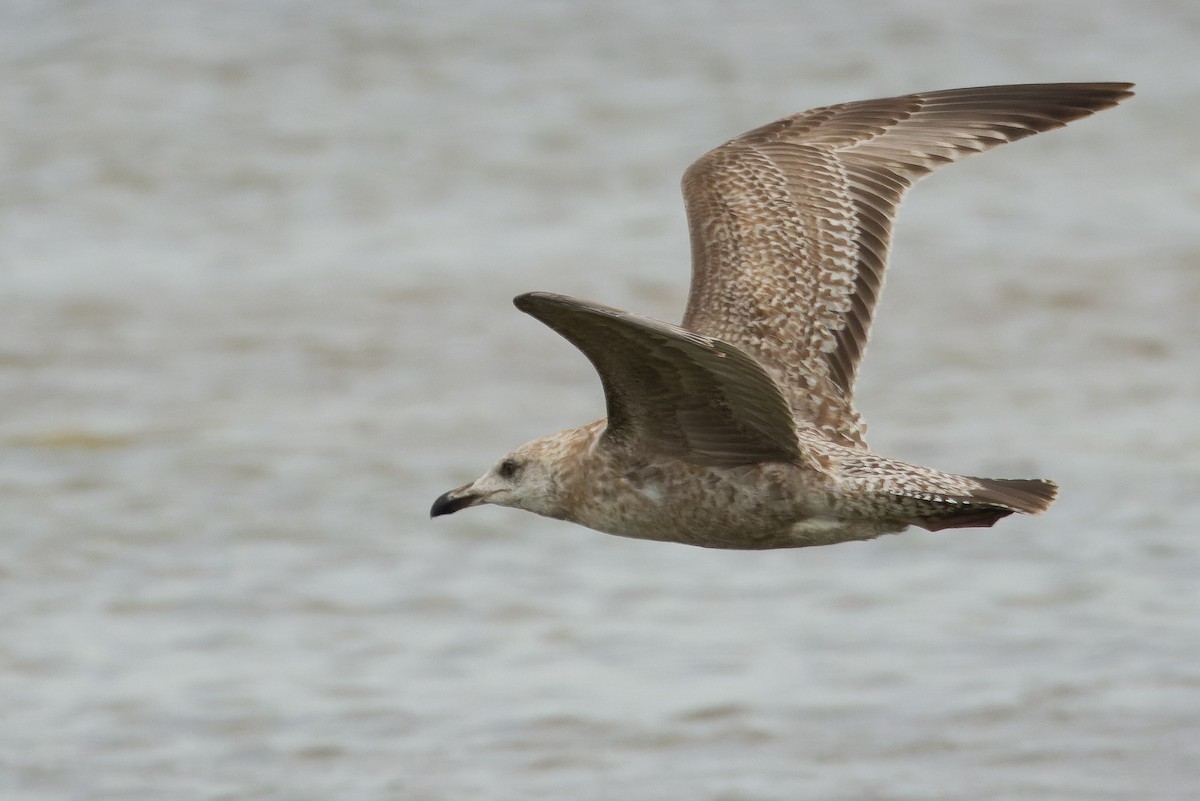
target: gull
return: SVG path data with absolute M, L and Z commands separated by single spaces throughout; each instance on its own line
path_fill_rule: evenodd
M 884 278 L 895 211 L 910 185 L 938 167 L 1112 107 L 1132 95 L 1130 83 L 1057 83 L 965 88 L 840 104 L 804 111 L 750 131 L 707 153 L 688 168 L 682 182 L 691 239 L 692 281 L 683 320 L 678 326 L 599 304 L 543 291 L 519 295 L 513 303 L 574 344 L 595 367 L 603 387 L 607 417 L 526 443 L 507 454 L 479 479 L 440 495 L 430 511 L 434 517 L 485 503 L 513 507 L 619 536 L 726 549 L 791 548 L 869 539 L 915 525 L 930 530 L 988 526 L 1015 512 L 1036 514 L 1050 507 L 1058 487 L 1048 480 L 982 478 L 949 473 L 878 455 L 867 448 L 863 421 L 852 403 L 853 387 Z

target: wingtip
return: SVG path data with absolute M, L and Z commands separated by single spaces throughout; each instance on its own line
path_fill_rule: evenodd
M 1135 83 L 1131 82 L 1110 82 L 1106 83 L 1097 84 L 1098 87 L 1102 87 L 1108 90 L 1110 94 L 1112 105 L 1115 105 L 1135 95 Z
M 513 304 L 518 310 L 536 317 L 539 306 L 544 306 L 547 301 L 560 297 L 551 293 L 535 291 L 520 294 L 513 298 Z
M 1089 87 L 1102 93 L 1107 97 L 1111 105 L 1104 108 L 1113 106 L 1135 95 L 1134 86 L 1136 85 L 1132 82 L 1099 82 L 1092 84 L 1083 84 L 1082 87 Z
M 571 300 L 567 296 L 549 292 L 541 291 L 532 291 L 518 295 L 513 298 L 513 303 L 516 308 L 524 312 L 529 313 L 537 307 L 539 303 L 552 302 L 562 302 L 566 300 Z

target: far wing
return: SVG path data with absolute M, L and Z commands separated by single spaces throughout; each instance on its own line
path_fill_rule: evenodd
M 789 408 L 772 379 L 752 359 L 726 343 L 648 318 L 565 296 L 539 292 L 520 295 L 514 301 L 517 308 L 539 319 L 579 348 L 600 374 L 609 415 L 605 438 L 626 445 L 710 465 L 731 466 L 771 461 L 797 462 L 801 459 Z
M 693 276 L 683 327 L 736 345 L 764 366 L 780 386 L 798 418 L 817 424 L 834 441 L 865 447 L 861 424 L 851 402 L 854 381 L 883 281 L 895 209 L 913 182 L 946 163 L 1053 128 L 1112 106 L 1131 95 L 1129 83 L 1093 83 L 998 86 L 934 92 L 830 106 L 796 114 L 747 133 L 704 155 L 685 172 L 683 186 L 692 240 Z

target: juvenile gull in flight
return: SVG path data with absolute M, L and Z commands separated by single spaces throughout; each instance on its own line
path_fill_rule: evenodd
M 483 503 L 519 508 L 617 535 L 717 548 L 750 549 L 798 547 L 867 539 L 915 525 L 931 530 L 990 525 L 1013 512 L 1038 513 L 1049 507 L 1058 489 L 1048 480 L 964 477 L 879 456 L 867 449 L 864 424 L 852 404 L 853 385 L 883 280 L 896 208 L 910 185 L 940 166 L 1107 109 L 1133 94 L 1128 83 L 1076 83 L 967 88 L 842 104 L 805 111 L 749 132 L 703 155 L 682 178 L 693 257 L 691 289 L 681 327 L 563 295 L 535 292 L 516 297 L 516 307 L 540 320 L 578 347 L 600 373 L 608 417 L 529 442 L 504 457 L 480 479 L 439 496 L 430 511 L 434 517 Z

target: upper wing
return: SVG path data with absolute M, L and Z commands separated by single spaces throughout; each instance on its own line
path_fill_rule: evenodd
M 541 320 L 579 348 L 597 369 L 603 385 L 608 415 L 606 438 L 704 464 L 730 466 L 769 461 L 800 461 L 800 455 L 790 410 L 772 379 L 752 359 L 725 343 L 653 319 L 561 295 L 538 292 L 519 295 L 514 301 L 517 308 Z
M 1114 105 L 1132 94 L 1126 82 L 1000 86 L 951 90 L 837 105 L 803 112 L 749 132 L 702 156 L 684 173 L 683 186 L 692 241 L 693 276 L 683 327 L 733 343 L 759 361 L 779 384 L 797 416 L 817 424 L 835 441 L 864 447 L 862 426 L 851 402 L 855 374 L 866 343 L 889 252 L 893 215 L 904 193 L 918 179 L 944 164 L 1069 122 Z

